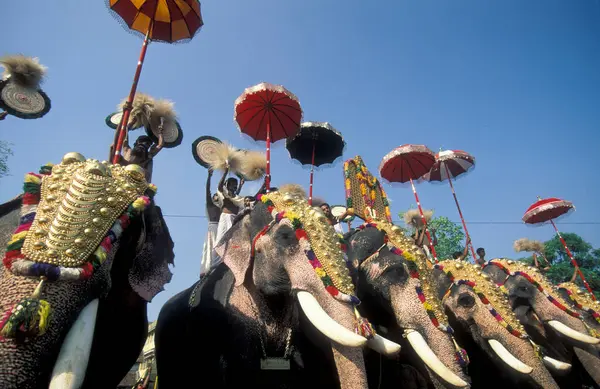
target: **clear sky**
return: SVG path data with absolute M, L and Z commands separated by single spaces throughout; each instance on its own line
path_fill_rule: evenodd
M 578 209 L 558 225 L 563 231 L 577 233 L 598 248 L 599 244 L 600 221 L 600 177 L 593 161 L 600 147 L 600 5 L 598 1 L 527 0 L 479 1 L 347 1 L 215 0 L 201 3 L 205 26 L 191 42 L 177 45 L 150 44 L 138 91 L 173 100 L 185 135 L 179 148 L 162 150 L 155 163 L 153 181 L 158 187 L 157 201 L 166 215 L 204 216 L 204 185 L 207 172 L 192 159 L 191 144 L 200 135 L 214 135 L 239 147 L 263 149 L 262 145 L 242 139 L 233 121 L 233 103 L 246 87 L 264 81 L 283 85 L 299 97 L 307 121 L 328 121 L 343 134 L 347 143 L 344 160 L 360 154 L 374 173 L 382 157 L 394 147 L 407 143 L 425 144 L 436 152 L 441 148 L 462 149 L 475 155 L 477 167 L 455 184 L 476 247 L 485 247 L 489 257 L 515 257 L 511 244 L 520 237 L 547 240 L 554 234 L 550 225 L 538 228 L 522 225 L 520 217 L 537 196 L 571 199 Z M 2 8 L 0 55 L 20 53 L 37 57 L 48 67 L 48 78 L 43 87 L 52 100 L 52 110 L 40 120 L 22 120 L 10 116 L 0 124 L 0 138 L 13 143 L 14 155 L 8 160 L 13 175 L 0 179 L 0 202 L 19 194 L 24 174 L 47 162 L 58 162 L 66 152 L 77 151 L 91 158 L 106 159 L 113 133 L 103 120 L 129 92 L 142 40 L 126 31 L 111 17 L 103 0 L 7 1 Z M 197 280 L 206 218 L 166 217 L 175 243 L 176 260 L 171 283 L 150 303 L 149 318 L 154 321 L 163 302 Z M 417 186 L 423 206 L 458 222 L 458 215 L 448 185 L 421 183 Z M 308 186 L 308 171 L 291 162 L 282 140 L 273 147 L 274 185 L 295 181 Z M 343 204 L 342 162 L 316 173 L 315 194 L 334 204 Z M 410 189 L 386 187 L 394 215 L 416 203 Z

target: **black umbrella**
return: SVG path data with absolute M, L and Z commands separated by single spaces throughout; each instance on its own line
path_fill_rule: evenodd
M 312 204 L 314 168 L 327 164 L 332 164 L 337 159 L 343 156 L 344 149 L 346 144 L 341 134 L 336 130 L 327 122 L 305 122 L 301 124 L 299 132 L 286 140 L 286 146 L 291 158 L 297 160 L 303 165 L 311 165 L 309 196 L 309 203 Z

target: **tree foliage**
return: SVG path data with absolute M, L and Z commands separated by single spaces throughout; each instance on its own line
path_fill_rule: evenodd
M 12 150 L 8 142 L 0 140 L 0 178 L 9 175 L 8 160 L 9 156 L 12 156 L 13 154 Z
M 453 222 L 448 218 L 444 216 L 440 216 L 438 217 L 433 217 L 428 223 L 428 227 L 430 230 L 434 230 L 437 238 L 437 244 L 435 247 L 436 252 L 439 260 L 452 259 L 455 252 L 464 252 L 465 235 L 461 227 Z M 402 221 L 403 218 L 403 213 L 400 213 L 399 216 Z M 470 258 L 470 254 L 467 254 L 467 258 Z
M 563 233 L 562 235 L 566 243 L 577 262 L 588 283 L 597 297 L 600 297 L 600 249 L 594 249 L 591 244 L 582 239 L 580 236 L 574 233 Z M 570 280 L 574 272 L 574 268 L 568 255 L 557 234 L 553 238 L 544 243 L 544 254 L 552 266 L 545 274 L 552 282 L 556 284 Z M 529 263 L 533 263 L 533 258 L 531 256 L 520 259 Z M 576 281 L 578 285 L 583 286 L 581 279 L 577 276 Z M 545 263 L 543 259 L 538 258 L 538 262 L 545 267 Z

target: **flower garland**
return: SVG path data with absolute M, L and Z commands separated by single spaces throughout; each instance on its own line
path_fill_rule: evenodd
M 344 164 L 344 175 L 346 202 L 347 209 L 353 208 L 352 189 L 352 184 L 351 175 L 354 174 L 355 178 L 359 182 L 360 192 L 365 205 L 371 208 L 375 208 L 377 197 L 377 191 L 379 191 L 381 195 L 381 199 L 385 212 L 385 219 L 391 222 L 391 212 L 389 208 L 389 202 L 386 193 L 376 177 L 371 174 L 362 160 L 360 156 L 347 160 Z M 351 169 L 351 164 L 355 166 L 355 169 Z
M 114 242 L 118 239 L 130 223 L 131 218 L 141 213 L 150 203 L 156 192 L 156 185 L 151 185 L 145 195 L 137 198 L 115 222 L 102 241 L 86 263 L 80 267 L 70 268 L 44 263 L 35 262 L 27 259 L 21 251 L 26 238 L 35 218 L 38 206 L 40 202 L 42 177 L 51 175 L 53 164 L 46 164 L 40 168 L 39 175 L 31 172 L 25 175 L 19 225 L 8 242 L 2 264 L 12 273 L 21 276 L 40 278 L 41 280 L 31 297 L 25 298 L 12 306 L 0 317 L 0 338 L 13 338 L 20 332 L 30 335 L 39 336 L 44 334 L 47 330 L 51 308 L 48 302 L 40 298 L 43 285 L 45 281 L 70 280 L 84 280 L 90 278 L 96 269 L 105 262 Z
M 600 314 L 594 309 L 589 306 L 595 303 L 599 306 L 598 302 L 592 301 L 588 296 L 586 291 L 581 291 L 581 297 L 578 301 L 577 293 L 574 293 L 573 290 L 578 290 L 577 285 L 570 283 L 563 283 L 558 286 L 559 290 L 565 291 L 569 298 L 577 308 L 584 311 L 588 313 L 600 324 Z

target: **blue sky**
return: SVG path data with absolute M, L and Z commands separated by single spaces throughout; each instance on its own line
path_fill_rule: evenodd
M 157 201 L 166 215 L 204 215 L 204 185 L 207 172 L 192 159 L 191 144 L 200 135 L 214 135 L 239 147 L 262 149 L 262 145 L 242 139 L 233 121 L 233 103 L 246 87 L 264 81 L 283 85 L 299 97 L 307 121 L 328 121 L 344 135 L 347 145 L 344 160 L 360 154 L 374 173 L 382 157 L 394 147 L 407 143 L 425 144 L 436 152 L 439 148 L 462 149 L 476 156 L 477 167 L 455 185 L 475 245 L 485 247 L 489 255 L 514 257 L 513 240 L 523 237 L 545 240 L 552 237 L 552 227 L 530 227 L 519 223 L 522 214 L 537 196 L 571 199 L 578 209 L 558 226 L 564 231 L 577 233 L 600 248 L 599 225 L 581 223 L 600 222 L 598 173 L 593 162 L 600 143 L 600 5 L 598 1 L 510 0 L 491 2 L 469 1 L 332 1 L 231 0 L 202 2 L 205 27 L 191 42 L 177 45 L 150 44 L 138 90 L 159 98 L 173 99 L 185 135 L 181 147 L 161 151 L 155 163 L 153 181 L 158 187 Z M 3 5 L 1 55 L 19 53 L 36 56 L 48 67 L 48 78 L 43 87 L 52 100 L 52 110 L 40 120 L 21 120 L 10 116 L 0 124 L 0 139 L 13 143 L 14 155 L 8 160 L 13 174 L 0 180 L 0 202 L 19 194 L 24 174 L 47 162 L 59 162 L 64 153 L 76 150 L 91 158 L 105 159 L 113 134 L 103 120 L 129 91 L 142 40 L 126 32 L 108 13 L 104 1 L 63 0 L 59 1 L 19 0 Z M 176 261 L 172 282 L 150 303 L 149 318 L 154 321 L 164 301 L 196 281 L 207 219 L 166 217 L 175 242 Z M 422 184 L 417 185 L 423 206 L 457 221 L 458 215 L 447 184 Z M 308 186 L 308 171 L 291 162 L 282 141 L 273 146 L 273 183 L 297 182 Z M 343 203 L 342 163 L 317 173 L 314 193 L 332 204 Z M 395 214 L 415 204 L 411 190 L 405 187 L 386 187 Z

